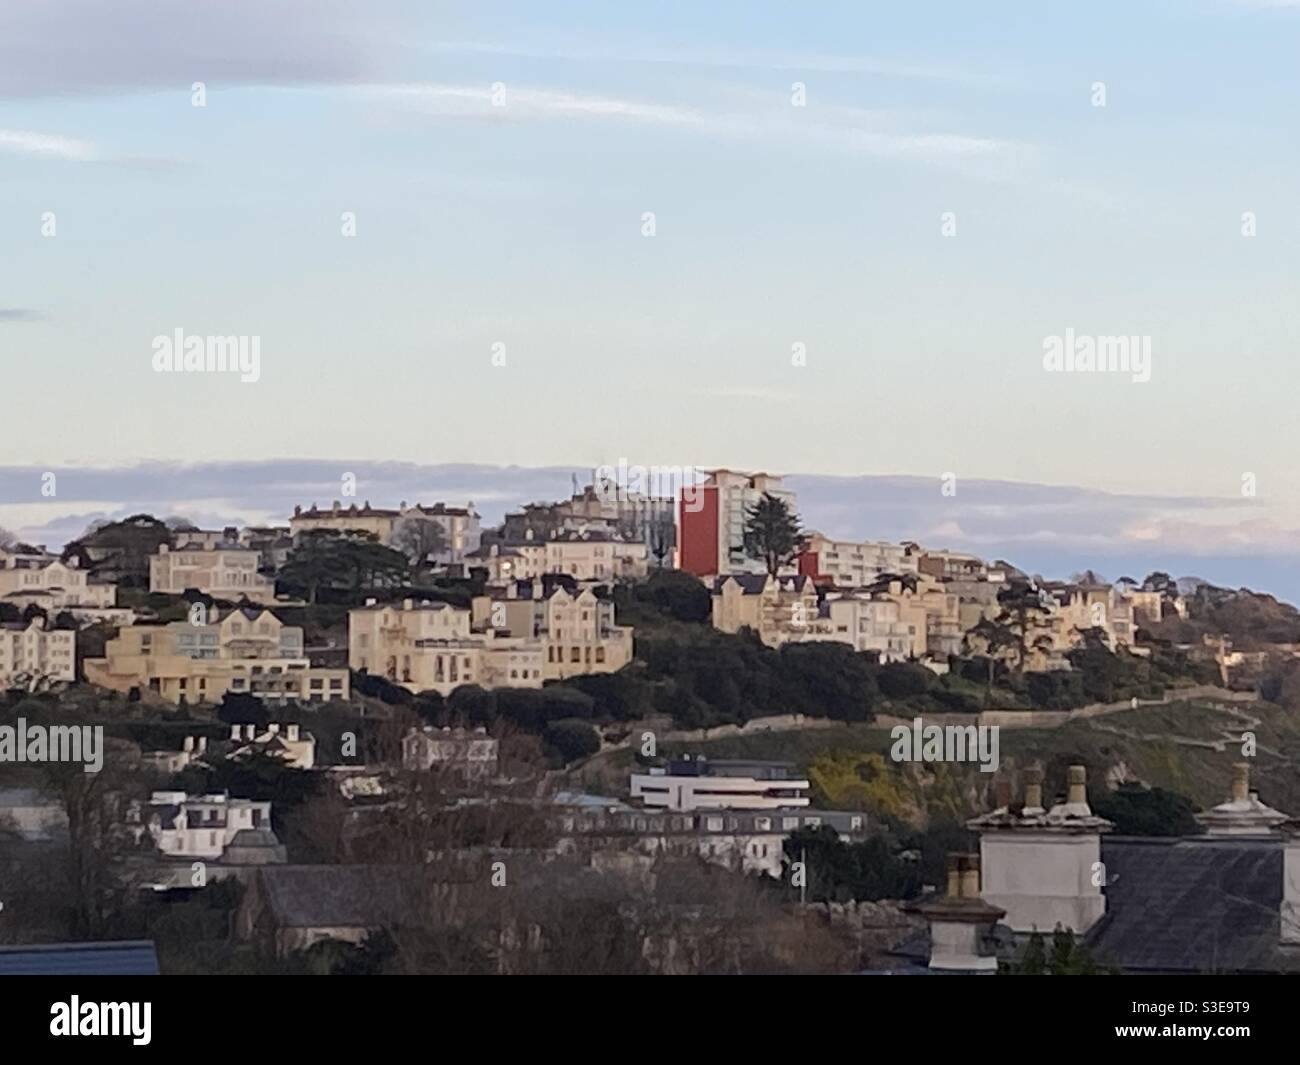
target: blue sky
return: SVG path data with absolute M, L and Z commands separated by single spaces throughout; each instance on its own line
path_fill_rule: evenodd
M 1076 4 L 618 4 L 168 3 L 75 1 L 0 7 L 0 467 L 89 471 L 134 463 L 304 459 L 585 467 L 619 461 L 841 475 L 903 475 L 1075 486 L 1149 501 L 1115 531 L 1110 547 L 1284 557 L 1300 546 L 1300 474 L 1291 458 L 1300 212 L 1294 205 L 1300 4 L 1228 1 Z M 261 380 L 153 373 L 151 340 L 174 331 L 261 337 Z M 1043 338 L 1065 332 L 1150 336 L 1152 380 L 1044 373 Z M 0 524 L 32 526 L 32 507 L 61 512 L 23 479 L 0 504 Z M 979 517 L 955 512 L 935 524 L 958 547 Z M 191 107 L 192 82 L 206 82 L 207 107 Z M 341 236 L 341 213 L 355 212 L 357 236 Z M 42 212 L 55 212 L 57 236 L 41 235 Z M 1244 211 L 1256 214 L 1257 236 L 1241 236 Z M 792 83 L 805 85 L 807 106 L 791 106 Z M 806 345 L 807 365 L 791 366 L 794 343 Z M 505 344 L 506 366 L 491 365 L 492 344 Z M 1093 107 L 1093 83 L 1105 83 L 1106 107 Z M 941 235 L 943 213 L 956 215 L 956 235 Z M 1179 498 L 1217 501 L 1190 514 Z M 1240 498 L 1247 471 L 1258 494 Z

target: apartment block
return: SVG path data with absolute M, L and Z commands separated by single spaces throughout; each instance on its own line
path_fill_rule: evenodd
M 797 504 L 796 494 L 785 488 L 781 477 L 762 473 L 751 474 L 720 469 L 709 472 L 704 482 L 684 489 L 680 503 L 679 532 L 679 568 L 703 578 L 733 573 L 760 573 L 764 571 L 763 563 L 749 556 L 744 549 L 744 530 L 748 512 L 766 493 L 783 500 L 795 511 Z
M 899 602 L 888 598 L 877 598 L 864 594 L 841 593 L 829 596 L 821 605 L 818 616 L 805 639 L 844 642 L 860 652 L 875 652 L 880 662 L 905 661 L 913 655 L 915 647 L 913 626 L 903 619 Z
M 304 653 L 302 628 L 286 626 L 269 610 L 249 607 L 234 610 L 223 618 L 213 614 L 206 625 L 176 622 L 160 626 L 137 625 L 123 630 L 106 644 L 105 657 L 84 662 L 88 681 L 124 693 L 134 688 L 154 693 L 175 705 L 220 701 L 227 691 L 252 695 L 268 702 L 281 703 L 291 700 L 320 703 L 349 696 L 348 670 L 314 667 Z
M 878 541 L 834 541 L 817 532 L 810 532 L 804 550 L 797 556 L 796 565 L 800 574 L 810 577 L 817 585 L 846 589 L 864 588 L 888 574 L 914 574 L 918 572 L 918 556 L 905 545 Z

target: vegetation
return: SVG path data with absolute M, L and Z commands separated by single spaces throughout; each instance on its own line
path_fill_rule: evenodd
M 760 500 L 747 510 L 744 532 L 744 548 L 749 556 L 762 561 L 770 575 L 775 576 L 782 567 L 790 563 L 805 544 L 806 538 L 801 530 L 799 519 L 785 500 L 765 492 Z

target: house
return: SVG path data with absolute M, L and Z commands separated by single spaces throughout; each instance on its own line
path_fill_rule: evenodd
M 900 605 L 896 600 L 864 594 L 835 592 L 829 594 L 822 603 L 805 639 L 843 642 L 853 647 L 855 651 L 876 653 L 880 662 L 904 661 L 913 656 L 915 649 L 915 628 L 903 618 Z
M 647 806 L 679 811 L 689 811 L 713 809 L 758 810 L 805 807 L 809 805 L 809 780 L 796 773 L 793 763 L 749 760 L 711 760 L 704 757 L 687 757 L 631 775 L 631 795 Z
M 263 867 L 249 880 L 235 915 L 235 934 L 243 940 L 257 942 L 283 956 L 326 939 L 358 944 L 374 931 L 414 921 L 437 896 L 458 886 L 457 870 L 440 865 L 437 869 L 354 864 L 350 865 L 284 865 Z
M 105 657 L 83 662 L 89 682 L 125 693 L 136 687 L 178 705 L 219 702 L 227 691 L 252 695 L 265 702 L 282 703 L 287 701 L 322 702 L 349 697 L 349 671 L 317 667 L 304 655 L 302 628 L 284 625 L 274 613 L 261 607 L 241 607 L 222 617 L 218 612 L 209 612 L 207 623 L 174 622 L 161 626 L 136 625 L 119 631 L 117 637 L 106 642 Z
M 237 601 L 245 599 L 255 602 L 270 603 L 275 602 L 275 580 L 259 572 L 261 551 L 232 542 L 212 544 L 185 542 L 174 548 L 162 543 L 150 561 L 150 592 L 178 595 L 193 589 L 220 600 Z
M 76 680 L 76 652 L 77 634 L 75 630 L 48 628 L 44 619 L 35 616 L 29 623 L 13 622 L 0 624 L 0 688 L 19 685 L 32 689 L 51 682 L 72 682 Z
M 615 624 L 615 609 L 612 601 L 598 597 L 591 588 L 578 588 L 576 580 L 561 581 L 548 579 L 543 581 L 516 581 L 474 599 L 471 605 L 471 623 L 474 628 L 508 632 L 512 636 L 543 640 L 545 647 L 544 680 L 564 679 L 574 675 L 615 672 L 627 665 L 633 658 L 633 628 Z
M 483 633 L 471 632 L 471 611 L 444 603 L 407 599 L 399 604 L 379 604 L 374 600 L 349 612 L 349 666 L 382 676 L 415 692 L 434 690 L 446 696 L 463 684 L 476 684 L 482 687 L 542 687 L 545 646 L 542 639 L 501 635 L 491 629 Z
M 231 730 L 229 758 L 238 759 L 256 753 L 276 758 L 289 767 L 310 771 L 315 765 L 316 740 L 311 733 L 302 731 L 298 723 L 269 723 L 263 728 L 250 724 L 231 724 Z
M 1067 796 L 1047 809 L 1043 802 L 1040 771 L 1026 770 L 1023 803 L 1006 805 L 967 823 L 981 837 L 978 864 L 984 875 L 978 898 L 987 905 L 978 917 L 979 935 L 965 953 L 981 956 L 980 970 L 987 971 L 990 950 L 1004 962 L 1018 958 L 1034 931 L 1049 936 L 1058 926 L 1080 939 L 1096 963 L 1133 974 L 1300 973 L 1300 840 L 1291 832 L 1289 816 L 1266 805 L 1250 788 L 1248 764 L 1235 765 L 1228 800 L 1198 816 L 1204 834 L 1181 837 L 1116 837 L 1111 823 L 1093 814 L 1087 801 L 1084 768 L 1071 766 Z M 898 956 L 934 965 L 935 949 L 953 941 L 953 930 L 932 925 L 929 934 L 899 947 Z
M 764 644 L 773 647 L 807 638 L 810 625 L 818 612 L 817 596 L 813 581 L 807 576 L 773 577 L 766 573 L 756 574 L 735 574 L 715 578 L 712 590 L 712 622 L 714 627 L 724 632 L 735 633 L 746 627 L 754 631 Z
M 0 840 L 11 833 L 24 843 L 47 843 L 67 838 L 68 819 L 62 802 L 33 788 L 0 788 Z
M 441 502 L 425 505 L 417 503 L 410 506 L 403 500 L 397 509 L 373 508 L 368 500 L 359 508 L 355 503 L 345 508 L 336 500 L 330 509 L 318 509 L 314 503 L 308 510 L 296 505 L 289 524 L 291 535 L 295 538 L 308 531 L 323 531 L 360 533 L 372 536 L 384 545 L 392 545 L 394 530 L 405 519 L 418 519 L 432 522 L 440 527 L 446 547 L 431 557 L 437 562 L 460 562 L 480 547 L 481 534 L 478 515 L 471 503 L 464 507 L 453 507 Z
M 191 796 L 182 791 L 153 791 L 147 804 L 134 802 L 126 820 L 138 841 L 147 833 L 162 854 L 171 857 L 219 860 L 240 833 L 246 830 L 269 830 L 271 825 L 271 803 L 231 797 L 227 792 Z
M 40 595 L 39 604 L 47 609 L 60 610 L 73 608 L 96 609 L 111 609 L 116 605 L 116 586 L 107 582 L 96 580 L 73 557 L 64 562 L 52 555 L 32 555 L 0 553 L 0 601 L 27 606 L 25 596 Z
M 485 728 L 469 729 L 426 726 L 409 730 L 402 740 L 402 764 L 405 769 L 419 771 L 444 770 L 468 780 L 472 780 L 495 775 L 499 756 L 499 741 L 488 735 Z

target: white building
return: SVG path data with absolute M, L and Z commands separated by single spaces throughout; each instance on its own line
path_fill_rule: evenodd
M 849 589 L 867 587 L 886 574 L 917 573 L 919 557 L 905 545 L 881 541 L 835 541 L 816 531 L 809 533 L 805 546 L 798 559 L 799 571 L 819 584 Z
M 790 763 L 688 758 L 631 775 L 631 795 L 646 806 L 681 811 L 716 809 L 766 810 L 809 806 L 809 781 L 796 775 Z
M 230 741 L 233 746 L 228 757 L 236 759 L 256 753 L 276 758 L 289 767 L 306 770 L 314 769 L 315 763 L 316 740 L 311 733 L 302 732 L 298 723 L 269 723 L 263 728 L 250 724 L 232 724 Z
M 76 559 L 64 562 L 51 555 L 23 555 L 0 552 L 0 600 L 21 609 L 33 604 L 45 610 L 51 619 L 59 612 L 67 611 L 80 621 L 103 620 L 118 624 L 130 624 L 135 619 L 132 611 L 116 608 L 116 586 L 107 582 L 92 581 L 88 573 L 81 569 Z
M 226 792 L 192 796 L 182 791 L 154 791 L 145 807 L 132 810 L 131 821 L 139 825 L 138 836 L 147 831 L 158 849 L 167 856 L 219 859 L 239 831 L 271 828 L 271 803 L 230 797 Z

